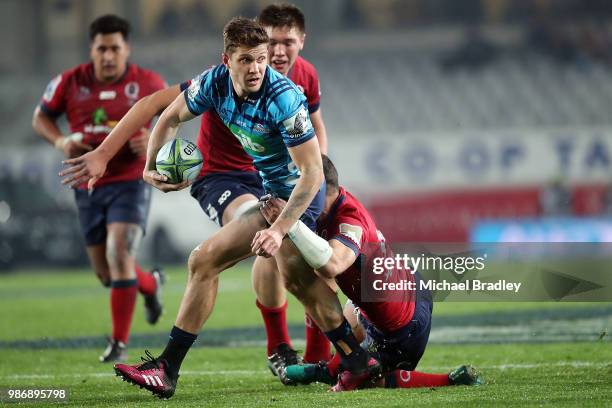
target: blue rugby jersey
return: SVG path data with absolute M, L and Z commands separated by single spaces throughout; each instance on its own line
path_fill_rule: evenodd
M 302 144 L 315 136 L 314 130 L 310 121 L 306 98 L 292 81 L 267 66 L 261 89 L 256 93 L 250 94 L 247 99 L 241 102 L 235 95 L 228 69 L 225 65 L 219 65 L 208 70 L 192 80 L 190 85 L 183 93 L 190 112 L 197 116 L 210 109 L 214 109 L 228 128 L 238 139 L 247 153 L 253 158 L 253 162 L 262 177 L 264 189 L 286 199 L 289 197 L 300 175 L 288 152 L 288 148 Z

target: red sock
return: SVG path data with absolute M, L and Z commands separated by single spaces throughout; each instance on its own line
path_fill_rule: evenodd
M 327 362 L 327 365 L 329 373 L 332 377 L 337 377 L 340 371 L 341 357 L 340 355 L 337 351 L 333 356 L 331 360 Z
M 306 341 L 306 348 L 303 360 L 307 363 L 316 363 L 320 361 L 326 361 L 331 359 L 330 348 L 331 350 L 331 344 L 323 332 L 319 328 L 309 315 L 305 313 Z
M 286 321 L 286 315 L 287 301 L 283 306 L 276 308 L 269 308 L 263 305 L 257 300 L 256 305 L 260 310 L 264 321 L 267 338 L 267 352 L 268 356 L 273 355 L 273 350 L 281 344 L 284 343 L 291 347 L 291 343 L 288 332 Z
M 447 386 L 451 385 L 448 374 L 430 374 L 416 371 L 396 370 L 388 375 L 388 379 L 392 380 L 387 382 L 387 387 L 396 388 L 406 388 L 429 387 L 434 387 Z M 393 383 L 396 385 L 390 384 L 388 383 Z
M 131 323 L 136 301 L 138 287 L 136 280 L 125 280 L 121 281 L 115 281 L 111 283 L 110 296 L 111 312 L 113 331 L 112 338 L 127 344 L 128 340 Z
M 157 287 L 157 282 L 152 274 L 148 272 L 143 271 L 139 264 L 136 263 L 135 266 L 136 278 L 138 282 L 138 290 L 141 294 L 146 295 L 150 295 L 154 294 Z

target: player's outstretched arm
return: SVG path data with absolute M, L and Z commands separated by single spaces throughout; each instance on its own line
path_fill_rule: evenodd
M 328 153 L 328 142 L 326 130 L 325 125 L 322 118 L 321 110 L 320 108 L 310 114 L 310 119 L 319 143 L 319 146 L 321 153 L 327 155 Z
M 82 156 L 62 162 L 70 166 L 59 173 L 60 177 L 64 177 L 62 183 L 74 186 L 88 181 L 90 190 L 97 180 L 103 176 L 108 163 L 129 139 L 133 151 L 138 154 L 145 154 L 148 141 L 149 133 L 145 127 L 153 118 L 161 113 L 180 93 L 180 85 L 174 85 L 141 98 L 123 117 L 99 146 L 92 151 Z M 141 131 L 141 137 L 130 140 L 131 136 L 139 130 Z
M 357 256 L 353 250 L 334 238 L 326 242 L 323 238 L 318 236 L 304 225 L 296 225 L 290 235 L 292 240 L 304 258 L 317 272 L 322 278 L 332 279 L 341 274 L 355 262 Z M 276 198 L 272 198 L 262 203 L 260 209 L 262 214 L 267 221 L 271 224 L 276 220 L 286 204 L 282 199 Z
M 189 110 L 182 94 L 179 94 L 168 108 L 162 113 L 151 134 L 148 145 L 147 152 L 147 158 L 143 175 L 143 179 L 147 182 L 163 192 L 176 191 L 180 190 L 186 187 L 191 183 L 187 180 L 178 184 L 171 184 L 167 183 L 167 177 L 158 173 L 156 169 L 156 157 L 159 150 L 168 140 L 175 136 L 181 123 L 192 119 L 195 117 Z

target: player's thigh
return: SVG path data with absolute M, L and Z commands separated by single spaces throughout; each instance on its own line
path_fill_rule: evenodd
M 251 244 L 255 233 L 267 227 L 265 220 L 261 214 L 258 207 L 255 207 L 230 222 L 200 244 L 191 254 L 189 261 L 190 270 L 193 271 L 211 269 L 215 271 L 222 271 L 232 266 L 236 263 L 253 255 L 251 251 Z
M 287 289 L 299 298 L 302 293 L 301 289 L 309 287 L 319 278 L 314 271 L 304 260 L 301 254 L 289 239 L 284 239 L 278 253 L 275 257 L 277 265 L 285 283 Z
M 227 206 L 223 212 L 222 219 L 223 225 L 225 225 L 235 218 L 239 216 L 244 213 L 251 208 L 257 206 L 259 197 L 256 197 L 252 194 L 242 194 L 230 202 Z
M 253 172 L 228 172 L 226 173 L 216 173 L 210 174 L 196 181 L 191 188 L 191 194 L 198 202 L 200 206 L 210 219 L 218 225 L 222 227 L 245 211 L 245 207 L 249 207 L 248 203 L 251 201 L 255 202 L 264 193 L 261 179 L 257 173 Z

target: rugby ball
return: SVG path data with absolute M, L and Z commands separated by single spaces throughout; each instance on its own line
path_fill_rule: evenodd
M 185 139 L 177 138 L 166 142 L 158 152 L 156 158 L 156 166 L 157 172 L 168 177 L 167 183 L 177 184 L 186 180 L 193 181 L 198 177 L 203 164 L 203 159 L 201 153 L 195 144 Z

